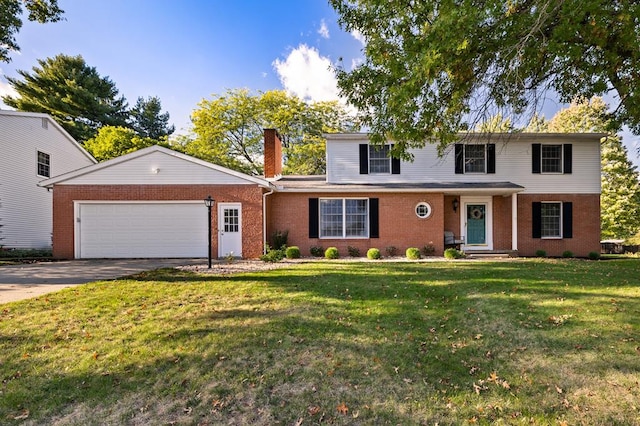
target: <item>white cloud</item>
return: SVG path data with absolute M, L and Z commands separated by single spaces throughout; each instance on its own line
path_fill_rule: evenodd
M 354 30 L 350 32 L 351 36 L 358 41 L 364 46 L 366 43 L 366 42 L 365 38 L 361 32 L 357 30 Z
M 328 28 L 324 19 L 322 19 L 320 28 L 318 30 L 318 34 L 320 34 L 320 36 L 326 39 L 329 39 L 330 37 Z
M 321 101 L 340 100 L 336 77 L 331 68 L 332 64 L 328 58 L 320 55 L 317 49 L 302 44 L 292 50 L 284 60 L 277 59 L 272 63 L 275 69 L 285 90 L 290 93 L 302 99 L 309 101 Z

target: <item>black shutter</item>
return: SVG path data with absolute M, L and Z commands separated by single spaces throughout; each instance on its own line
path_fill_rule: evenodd
M 392 174 L 400 174 L 400 159 L 398 158 L 392 157 L 391 160 L 391 170 Z
M 562 238 L 572 238 L 572 202 L 563 202 L 562 204 L 563 214 L 562 212 L 563 228 L 563 233 Z
M 542 214 L 541 207 L 542 202 L 532 202 L 532 238 L 541 238 L 541 232 L 542 224 L 541 218 Z
M 495 155 L 495 144 L 487 144 L 486 150 L 487 158 L 487 168 L 486 173 L 489 174 L 495 174 L 495 164 L 496 160 Z
M 369 145 L 367 144 L 360 144 L 359 147 L 359 158 L 360 170 L 360 174 L 368 174 L 369 164 L 369 160 L 368 156 L 369 150 Z
M 564 144 L 563 147 L 563 173 L 566 174 L 571 174 L 572 172 L 572 144 Z
M 541 144 L 532 144 L 532 173 L 541 173 Z
M 370 238 L 379 238 L 379 198 L 369 198 L 369 234 Z
M 319 238 L 319 198 L 309 198 L 309 238 Z
M 463 174 L 464 172 L 464 149 L 463 144 L 455 144 L 455 174 Z

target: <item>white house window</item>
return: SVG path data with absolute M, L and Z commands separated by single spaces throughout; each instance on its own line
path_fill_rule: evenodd
M 369 233 L 368 224 L 369 208 L 368 210 L 369 199 L 319 199 L 320 211 L 320 238 L 367 238 Z
M 390 145 L 387 144 L 383 146 L 373 145 L 369 145 L 369 173 L 378 173 L 387 174 L 391 173 L 391 158 L 389 155 Z
M 50 177 L 50 155 L 43 152 L 37 151 L 37 175 L 45 177 Z
M 431 215 L 432 210 L 431 205 L 425 202 L 421 202 L 416 205 L 415 211 L 417 216 L 422 219 L 427 218 Z
M 563 145 L 542 145 L 540 155 L 541 153 L 541 173 L 562 173 L 562 159 Z
M 486 151 L 485 149 L 486 145 L 482 144 L 478 144 L 474 145 L 464 145 L 464 155 L 465 173 L 484 173 L 486 169 Z
M 42 128 L 44 129 L 48 129 L 48 119 L 43 117 L 41 122 L 42 124 Z
M 562 238 L 562 203 L 558 202 L 543 202 L 541 205 L 541 238 Z

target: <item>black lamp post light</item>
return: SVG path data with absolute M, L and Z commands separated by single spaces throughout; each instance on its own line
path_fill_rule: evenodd
M 212 254 L 211 256 L 212 248 L 212 208 L 214 204 L 215 200 L 209 195 L 204 201 L 205 205 L 208 210 L 208 268 L 211 269 L 212 265 Z

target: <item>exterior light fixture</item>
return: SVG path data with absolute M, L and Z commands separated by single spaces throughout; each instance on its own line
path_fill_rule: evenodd
M 204 203 L 208 210 L 208 268 L 211 269 L 212 265 L 212 210 L 215 200 L 209 194 L 208 197 L 204 199 Z
M 459 202 L 457 198 L 454 198 L 452 202 L 453 211 L 456 212 L 459 206 Z

